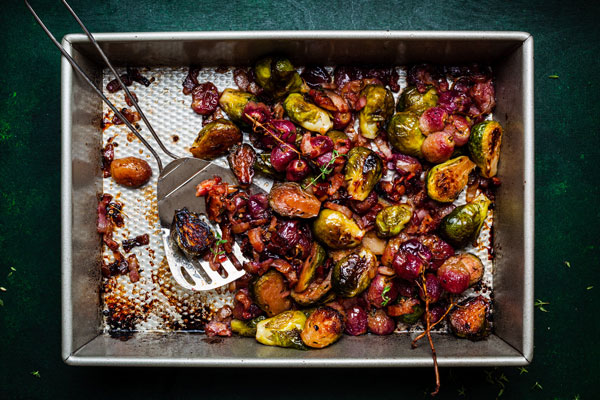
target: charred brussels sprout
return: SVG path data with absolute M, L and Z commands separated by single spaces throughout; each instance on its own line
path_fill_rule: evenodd
M 457 247 L 461 247 L 476 239 L 487 215 L 488 208 L 491 202 L 485 195 L 481 194 L 471 202 L 456 208 L 446 216 L 442 220 L 439 228 L 441 236 L 451 244 Z
M 214 244 L 214 236 L 208 225 L 201 220 L 198 214 L 191 212 L 186 208 L 176 210 L 173 221 L 171 225 L 171 237 L 183 252 L 191 256 L 202 256 Z
M 420 115 L 426 110 L 437 105 L 438 99 L 438 95 L 436 89 L 432 87 L 425 91 L 425 93 L 419 93 L 416 87 L 409 86 L 401 93 L 397 107 L 397 111 L 411 111 Z
M 231 120 L 237 123 L 243 123 L 243 111 L 249 101 L 257 101 L 256 97 L 250 93 L 249 93 L 227 88 L 222 93 L 219 99 L 219 105 Z
M 387 120 L 391 117 L 394 112 L 394 99 L 392 93 L 384 87 L 380 85 L 368 85 L 361 91 L 360 96 L 366 98 L 366 105 L 359 111 L 359 124 L 361 133 L 365 138 L 374 139 L 377 135 L 379 130 L 383 128 Z
M 467 156 L 460 156 L 433 167 L 427 174 L 426 183 L 427 194 L 434 200 L 441 202 L 452 202 L 456 199 L 467 183 L 469 174 L 475 167 L 475 165 Z
M 225 119 L 219 119 L 204 126 L 191 146 L 190 151 L 194 157 L 205 159 L 213 159 L 229 151 L 233 146 L 242 142 L 242 134 L 239 128 L 233 123 Z
M 306 349 L 301 338 L 301 333 L 304 328 L 306 320 L 306 315 L 301 311 L 287 311 L 259 322 L 256 328 L 256 340 L 260 343 L 266 345 L 300 349 Z
M 295 287 L 295 292 L 302 292 L 307 289 L 310 283 L 314 280 L 316 272 L 318 267 L 323 264 L 325 260 L 327 255 L 324 249 L 318 243 L 314 242 L 311 248 L 310 256 L 304 261 L 297 285 Z
M 280 273 L 273 269 L 271 269 L 263 275 L 257 278 L 253 283 L 251 287 L 253 296 L 256 303 L 262 310 L 266 312 L 269 317 L 273 316 L 290 309 L 292 304 L 289 298 L 289 291 L 284 276 Z
M 347 161 L 345 167 L 345 180 L 347 183 L 347 191 L 353 200 L 362 201 L 366 199 L 374 187 L 382 177 L 383 163 L 380 157 L 373 151 L 365 147 L 354 147 L 348 154 Z
M 376 256 L 367 249 L 363 248 L 358 251 L 351 254 L 341 259 L 334 267 L 332 277 L 332 286 L 334 291 L 341 296 L 346 297 L 354 297 L 367 289 L 377 270 L 377 261 Z
M 265 315 L 261 315 L 248 321 L 244 321 L 236 319 L 231 320 L 231 327 L 233 332 L 241 336 L 250 337 L 255 337 L 258 323 L 266 319 Z
M 300 91 L 302 84 L 302 79 L 292 64 L 287 58 L 277 57 L 266 57 L 257 62 L 254 69 L 257 82 L 263 89 L 277 99 L 282 97 L 289 93 Z
M 296 93 L 292 93 L 284 101 L 283 106 L 290 119 L 307 130 L 323 134 L 330 130 L 333 126 L 329 113 L 315 105 L 305 100 L 301 94 Z
M 481 296 L 466 300 L 449 315 L 450 327 L 453 333 L 460 338 L 466 338 L 472 340 L 479 340 L 485 337 L 489 334 L 489 324 L 488 320 L 490 312 L 490 306 L 489 301 Z
M 490 178 L 496 175 L 498 162 L 500 154 L 500 149 L 503 131 L 501 125 L 495 121 L 485 121 L 472 127 L 468 143 L 469 150 L 475 163 L 480 169 L 482 177 Z
M 406 155 L 423 158 L 422 157 L 421 147 L 426 137 L 419 128 L 419 118 L 417 114 L 409 111 L 405 112 L 399 112 L 393 115 L 387 127 L 388 139 L 393 147 L 397 150 Z
M 412 216 L 412 209 L 409 205 L 403 204 L 386 207 L 379 212 L 376 217 L 375 225 L 377 233 L 380 237 L 389 238 L 398 235 L 410 220 Z
M 339 211 L 328 209 L 322 209 L 313 223 L 313 231 L 317 239 L 318 239 L 332 249 L 344 249 L 356 247 L 360 244 L 365 232 L 359 228 L 357 224 L 352 219 L 347 217 Z
M 318 214 L 322 203 L 313 195 L 304 190 L 299 184 L 291 182 L 285 183 L 277 184 L 273 186 L 269 194 L 269 204 L 274 211 L 280 215 L 285 217 L 304 218 L 312 218 Z
M 304 328 L 301 334 L 301 338 L 305 345 L 312 348 L 323 348 L 332 344 L 338 340 L 342 335 L 344 328 L 343 317 L 338 311 L 330 307 L 318 307 L 307 319 Z

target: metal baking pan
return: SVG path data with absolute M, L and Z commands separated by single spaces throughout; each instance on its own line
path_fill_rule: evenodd
M 315 63 L 332 65 L 350 63 L 402 65 L 423 61 L 443 64 L 477 62 L 488 63 L 494 67 L 497 90 L 497 104 L 494 117 L 506 128 L 499 172 L 503 182 L 497 193 L 494 221 L 494 333 L 486 340 L 475 342 L 460 340 L 446 334 L 435 334 L 439 366 L 526 365 L 533 357 L 534 189 L 533 38 L 526 32 L 313 31 L 273 32 L 192 32 L 95 34 L 96 38 L 110 58 L 116 65 L 159 66 L 184 66 L 194 64 L 205 66 L 243 66 L 268 53 L 283 53 L 299 65 Z M 233 337 L 215 343 L 202 335 L 184 332 L 156 332 L 138 333 L 126 341 L 115 340 L 101 330 L 100 269 L 100 243 L 95 228 L 97 193 L 102 192 L 102 178 L 99 170 L 102 141 L 99 129 L 102 112 L 102 103 L 63 59 L 62 72 L 62 357 L 69 365 L 97 365 L 261 367 L 350 367 L 433 366 L 429 347 L 424 345 L 412 351 L 410 335 L 346 337 L 331 348 L 308 352 L 264 346 L 249 338 Z M 66 35 L 62 44 L 100 86 L 104 66 L 84 35 Z

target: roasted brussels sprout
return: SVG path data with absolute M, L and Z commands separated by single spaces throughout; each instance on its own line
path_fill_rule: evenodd
M 360 96 L 366 98 L 366 105 L 359 111 L 359 125 L 361 134 L 366 138 L 373 139 L 377 136 L 379 130 L 383 128 L 387 120 L 391 117 L 394 112 L 394 99 L 392 93 L 383 86 L 379 85 L 368 85 L 361 91 Z
M 285 279 L 283 275 L 272 268 L 254 281 L 251 287 L 251 291 L 256 304 L 270 317 L 290 309 L 292 304 L 289 298 L 289 290 Z
M 110 174 L 117 184 L 129 187 L 136 188 L 142 186 L 150 180 L 152 173 L 151 167 L 149 165 L 146 161 L 135 157 L 127 157 L 119 159 L 114 159 L 110 164 Z
M 439 229 L 440 235 L 451 244 L 457 247 L 462 247 L 471 241 L 476 239 L 487 215 L 488 208 L 491 202 L 484 194 L 480 194 L 471 202 L 456 208 L 441 220 Z
M 252 182 L 254 175 L 254 165 L 256 157 L 256 153 L 252 146 L 245 144 L 237 145 L 231 148 L 228 158 L 228 162 L 231 170 L 234 174 L 239 184 L 243 188 L 248 187 Z
M 273 186 L 269 194 L 269 203 L 271 207 L 275 212 L 284 217 L 307 218 L 315 217 L 319 213 L 321 202 L 313 195 L 304 190 L 299 184 L 291 182 L 276 184 Z
M 397 302 L 387 307 L 387 314 L 393 317 L 398 317 L 399 321 L 408 324 L 413 324 L 417 322 L 425 310 L 420 300 L 415 298 L 410 297 L 400 296 Z
M 497 167 L 500 154 L 500 149 L 503 131 L 501 125 L 495 121 L 485 121 L 472 127 L 468 143 L 470 153 L 475 163 L 480 169 L 482 177 L 491 178 L 497 174 Z
M 191 256 L 202 256 L 210 249 L 214 242 L 214 236 L 208 225 L 200 219 L 199 215 L 190 211 L 186 208 L 176 210 L 171 227 L 171 237 L 182 251 Z
M 443 288 L 450 293 L 461 293 L 469 287 L 479 282 L 482 278 L 484 270 L 481 260 L 476 256 L 470 253 L 466 253 L 453 256 L 447 259 L 440 267 L 437 272 L 437 275 Z
M 383 163 L 380 157 L 373 151 L 365 147 L 354 147 L 348 154 L 347 161 L 345 167 L 345 180 L 347 183 L 347 191 L 353 200 L 363 201 L 367 198 L 371 191 L 381 178 L 383 169 Z
M 256 97 L 250 93 L 249 93 L 227 88 L 222 93 L 219 99 L 219 105 L 231 120 L 237 123 L 243 123 L 243 111 L 249 101 L 257 101 Z
M 279 57 L 265 57 L 257 62 L 254 69 L 257 82 L 266 92 L 272 95 L 275 99 L 279 99 L 289 93 L 301 91 L 302 83 L 302 79 L 292 64 L 287 58 Z
M 256 328 L 256 339 L 259 343 L 272 346 L 277 346 L 304 350 L 306 348 L 301 339 L 301 333 L 304 328 L 306 320 L 306 315 L 301 311 L 286 311 L 272 317 L 259 322 Z
M 307 319 L 304 328 L 301 334 L 301 339 L 306 346 L 313 348 L 323 348 L 332 344 L 341 337 L 344 330 L 344 325 L 342 315 L 337 311 L 330 307 L 318 307 Z
M 257 327 L 256 329 L 258 323 L 266 319 L 265 315 L 261 315 L 248 321 L 244 321 L 236 319 L 231 320 L 231 328 L 233 332 L 241 336 L 250 337 L 255 337 L 256 335 Z
M 328 301 L 331 288 L 332 288 L 331 281 L 331 269 L 330 272 L 326 278 L 322 280 L 313 281 L 308 285 L 307 289 L 301 292 L 291 291 L 291 296 L 297 304 L 304 306 L 308 306 Z
M 434 200 L 441 202 L 453 202 L 467 184 L 469 173 L 475 168 L 475 164 L 466 156 L 460 156 L 433 167 L 427 174 L 426 183 L 427 194 Z
M 414 86 L 406 87 L 401 94 L 397 106 L 397 111 L 401 112 L 404 111 L 411 111 L 420 115 L 426 110 L 437 105 L 438 99 L 438 95 L 435 88 L 431 87 L 421 94 Z
M 328 209 L 322 209 L 313 223 L 313 232 L 317 239 L 332 249 L 343 249 L 355 247 L 360 244 L 365 232 L 359 228 L 357 224 L 352 219 L 347 217 L 339 211 Z
M 490 305 L 489 301 L 481 296 L 468 299 L 462 303 L 456 309 L 451 312 L 449 317 L 450 327 L 453 333 L 460 338 L 466 338 L 472 340 L 479 340 L 485 337 L 489 334 L 489 324 L 488 320 L 490 313 Z
M 335 292 L 341 296 L 346 297 L 355 297 L 366 289 L 376 274 L 377 266 L 377 261 L 376 256 L 366 249 L 363 248 L 345 257 L 335 264 L 333 269 L 332 280 L 332 286 Z
M 403 204 L 386 207 L 379 212 L 376 217 L 375 224 L 377 234 L 381 237 L 387 238 L 395 236 L 399 234 L 407 223 L 409 222 L 412 216 L 412 209 L 409 205 Z
M 426 137 L 419 129 L 419 117 L 415 113 L 408 111 L 404 112 L 399 112 L 393 115 L 387 127 L 388 139 L 391 145 L 397 150 L 406 155 L 417 157 L 422 157 L 421 147 Z
M 324 134 L 332 128 L 333 126 L 329 113 L 315 105 L 306 101 L 302 95 L 298 93 L 292 93 L 284 101 L 283 106 L 287 114 L 291 120 L 306 129 L 313 132 Z
M 190 149 L 194 157 L 205 159 L 213 159 L 227 152 L 233 146 L 242 142 L 242 134 L 239 128 L 231 121 L 224 119 L 219 119 L 208 124 L 202 128 Z
M 322 246 L 315 242 L 313 242 L 310 253 L 307 259 L 303 263 L 298 282 L 294 289 L 297 292 L 302 292 L 307 289 L 310 283 L 314 280 L 317 268 L 323 264 L 325 260 L 327 255 L 325 251 Z

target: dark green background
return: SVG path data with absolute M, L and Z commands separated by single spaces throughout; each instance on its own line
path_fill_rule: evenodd
M 494 399 L 504 382 L 505 388 L 501 398 L 528 399 L 594 399 L 600 368 L 598 309 L 600 252 L 598 165 L 600 160 L 599 65 L 600 44 L 599 2 L 507 1 L 435 1 L 371 2 L 270 1 L 238 2 L 122 0 L 72 0 L 72 5 L 93 32 L 144 31 L 354 29 L 429 30 L 514 30 L 531 32 L 535 38 L 536 180 L 536 298 L 549 302 L 546 313 L 536 309 L 534 361 L 522 375 L 517 368 L 443 369 L 441 398 Z M 4 306 L 0 308 L 0 398 L 93 398 L 126 397 L 206 398 L 285 397 L 291 399 L 324 398 L 424 398 L 433 385 L 432 369 L 344 370 L 248 370 L 77 368 L 65 366 L 60 359 L 60 127 L 59 56 L 19 0 L 4 1 L 0 8 L 0 285 L 8 290 L 0 293 Z M 31 0 L 58 37 L 80 30 L 58 1 Z M 8 278 L 11 266 L 17 270 Z M 30 372 L 39 371 L 39 379 Z

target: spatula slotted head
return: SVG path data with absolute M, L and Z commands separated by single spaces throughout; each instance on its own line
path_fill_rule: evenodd
M 216 233 L 221 234 L 220 228 L 211 223 L 206 216 L 205 198 L 196 197 L 196 186 L 203 181 L 218 176 L 225 182 L 232 184 L 236 183 L 235 177 L 229 169 L 218 166 L 208 161 L 194 158 L 183 158 L 174 161 L 165 167 L 158 179 L 157 187 L 159 216 L 162 229 L 162 237 L 168 264 L 175 280 L 183 287 L 192 290 L 200 291 L 209 290 L 225 285 L 238 279 L 244 275 L 245 271 L 237 269 L 229 259 L 221 264 L 225 277 L 212 269 L 207 261 L 186 255 L 178 247 L 171 238 L 170 229 L 175 211 L 185 207 L 189 210 L 202 216 L 204 221 L 208 223 Z M 246 261 L 238 244 L 234 242 L 232 246 L 234 255 L 241 265 Z M 253 184 L 249 191 L 253 193 L 265 192 L 259 187 Z

